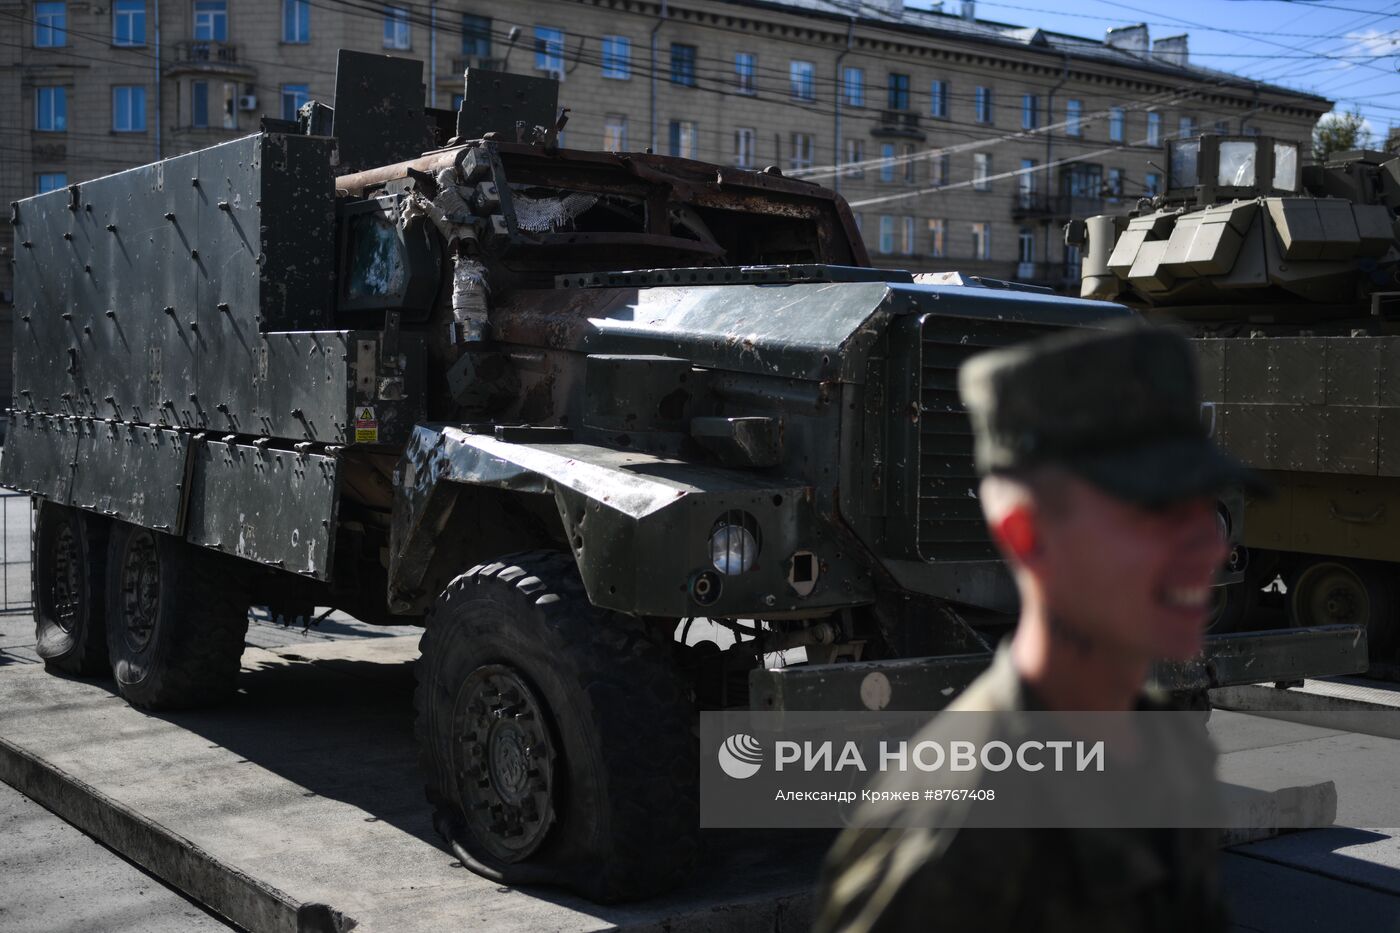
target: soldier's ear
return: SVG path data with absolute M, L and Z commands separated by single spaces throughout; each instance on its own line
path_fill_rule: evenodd
M 996 542 L 1005 554 L 1016 561 L 1022 563 L 1035 556 L 1039 549 L 1039 536 L 1034 511 L 1028 503 L 1020 503 L 1007 510 L 990 528 Z

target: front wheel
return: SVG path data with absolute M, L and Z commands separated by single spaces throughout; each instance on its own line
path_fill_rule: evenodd
M 559 883 L 601 903 L 632 900 L 663 892 L 686 877 L 698 848 L 697 758 L 693 732 L 693 703 L 675 664 L 670 628 L 598 609 L 590 604 L 570 554 L 531 551 L 471 569 L 450 583 L 427 618 L 418 670 L 416 733 L 436 826 L 467 867 L 502 883 Z

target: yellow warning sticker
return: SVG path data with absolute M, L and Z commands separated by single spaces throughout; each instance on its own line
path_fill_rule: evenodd
M 378 442 L 379 437 L 378 424 L 373 407 L 361 406 L 356 409 L 354 431 L 354 443 L 364 443 L 373 444 Z

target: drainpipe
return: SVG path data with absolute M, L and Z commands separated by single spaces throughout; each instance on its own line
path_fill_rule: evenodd
M 436 0 L 430 0 L 429 7 L 429 75 L 428 103 L 430 107 L 436 107 Z
M 665 20 L 668 15 L 668 7 L 667 0 L 661 0 L 657 21 L 655 25 L 650 31 L 650 84 L 649 95 L 650 151 L 657 152 L 659 148 L 657 134 L 657 35 Z
M 155 160 L 159 161 L 163 158 L 162 147 L 162 83 L 161 60 L 160 9 L 160 0 L 153 0 L 154 76 L 154 134 Z
M 1062 74 L 1059 81 L 1050 89 L 1047 99 L 1047 114 L 1045 167 L 1044 172 L 1048 207 L 1053 208 L 1055 194 L 1054 189 L 1052 169 L 1053 158 L 1054 118 L 1055 93 L 1068 82 L 1070 58 L 1069 53 L 1063 52 Z M 1053 216 L 1046 221 L 1044 242 L 1042 245 L 1043 261 L 1047 268 L 1050 264 L 1050 231 L 1053 225 Z
M 841 159 L 842 93 L 843 89 L 841 68 L 843 59 L 851 52 L 855 19 L 853 15 L 849 20 L 845 47 L 835 60 L 834 129 L 833 162 L 836 168 L 833 184 L 833 190 L 839 193 L 841 188 L 841 181 L 843 173 Z

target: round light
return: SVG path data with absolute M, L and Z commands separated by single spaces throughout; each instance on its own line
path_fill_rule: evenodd
M 746 572 L 752 568 L 758 553 L 758 543 L 754 535 L 744 526 L 732 524 L 722 524 L 716 527 L 710 538 L 711 559 L 714 566 L 721 574 L 732 575 Z

